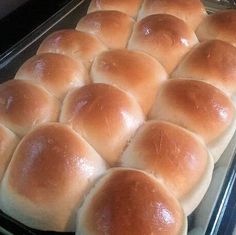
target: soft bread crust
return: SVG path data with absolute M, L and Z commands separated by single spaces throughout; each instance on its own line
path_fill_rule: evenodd
M 93 60 L 97 55 L 103 51 L 107 50 L 104 44 L 94 36 L 90 34 L 72 29 L 66 29 L 64 30 L 57 31 L 51 34 L 46 38 L 43 41 L 38 49 L 37 54 L 48 53 L 56 53 L 66 55 L 78 61 L 82 61 L 87 68 L 90 68 L 91 64 Z
M 106 161 L 111 165 L 115 164 L 128 141 L 144 120 L 144 116 L 140 107 L 133 97 L 118 88 L 105 84 L 91 84 L 69 92 L 64 101 L 60 118 L 60 122 L 62 122 L 70 125 L 87 140 Z
M 58 100 L 49 93 L 43 88 L 29 81 L 19 80 L 10 80 L 0 85 L 0 122 L 18 135 L 23 136 L 34 127 L 42 123 L 52 121 L 56 121 L 58 117 L 60 105 Z
M 15 76 L 15 79 L 29 80 L 33 82 L 42 86 L 59 99 L 62 100 L 70 88 L 79 87 L 89 83 L 88 75 L 87 71 L 82 63 L 64 55 L 52 53 L 46 53 L 38 55 L 34 56 L 29 59 L 20 67 Z
M 206 81 L 217 87 L 226 91 L 232 95 L 232 94 L 236 93 L 236 48 L 230 44 L 226 42 L 219 40 L 210 40 L 205 42 L 201 43 L 191 50 L 184 58 L 177 67 L 171 76 L 174 78 L 182 77 L 187 78 Z
M 142 52 L 136 51 L 129 51 L 126 49 L 121 49 L 117 50 L 113 50 L 101 53 L 95 60 L 92 66 L 91 71 L 91 79 L 96 83 L 105 83 L 118 86 L 134 96 L 142 108 L 145 114 L 147 114 L 154 102 L 157 91 L 161 85 L 163 81 L 167 80 L 168 75 L 162 65 L 152 57 Z
M 106 168 L 106 164 L 102 159 L 79 135 L 66 125 L 55 123 L 51 123 L 40 126 L 24 137 L 18 146 L 13 156 L 2 183 L 1 188 L 1 208 L 5 213 L 29 227 L 41 230 L 58 231 L 75 231 L 75 220 L 76 210 L 83 199 L 84 195 L 96 178 L 105 172 Z
M 80 235 L 84 234 L 89 235 L 100 235 L 104 234 L 123 235 L 142 235 L 146 234 L 165 235 L 182 235 L 187 234 L 186 216 L 185 215 L 177 200 L 152 176 L 138 170 L 121 168 L 113 168 L 100 180 L 86 198 L 84 203 L 78 214 L 77 223 L 76 235 Z
M 11 159 L 13 152 L 15 149 L 19 141 L 19 139 L 14 133 L 4 126 L 0 124 L 0 167 L 0 183 L 1 181 L 9 163 Z
M 131 17 L 124 13 L 117 11 L 100 11 L 94 12 L 88 14 L 81 19 L 78 23 L 76 28 L 77 30 L 93 34 L 94 35 L 105 44 L 108 48 L 113 49 L 125 48 L 129 39 L 130 35 L 132 31 L 134 21 Z
M 150 119 L 159 119 L 169 121 L 186 128 L 196 133 L 202 137 L 206 143 L 212 142 L 222 135 L 231 124 L 235 115 L 235 109 L 229 97 L 219 89 L 205 82 L 195 80 L 177 79 L 170 79 L 161 88 L 158 93 L 152 110 L 150 114 Z
M 157 59 L 166 69 L 168 73 L 171 73 L 183 56 L 189 51 L 191 47 L 198 43 L 198 40 L 193 30 L 183 21 L 174 16 L 166 14 L 157 14 L 155 15 L 148 16 L 136 23 L 128 45 L 129 49 L 137 50 L 141 50 L 149 54 Z
M 136 17 L 137 14 L 142 2 L 142 0 L 128 0 L 130 1 L 124 0 L 115 1 L 113 0 L 92 0 L 88 9 L 88 13 L 96 11 L 107 10 L 116 10 L 127 14 L 132 17 Z
M 205 18 L 199 26 L 196 32 L 197 38 L 198 36 L 199 41 L 211 40 L 212 39 L 217 39 L 225 41 L 233 45 L 234 46 L 236 46 L 235 30 L 236 28 L 236 10 L 226 10 L 224 11 L 220 11 L 210 15 Z
M 168 14 L 173 15 L 181 19 L 191 28 L 195 31 L 195 30 L 200 23 L 205 17 L 207 14 L 205 8 L 203 4 L 200 0 L 167 0 L 144 0 L 144 2 L 140 11 L 139 14 L 138 18 L 141 19 L 149 15 L 156 14 Z
M 122 155 L 121 160 L 121 165 L 124 167 L 130 167 L 144 170 L 153 174 L 162 181 L 165 186 L 170 190 L 181 203 L 187 215 L 191 214 L 192 212 L 200 202 L 206 192 L 211 180 L 214 164 L 212 157 L 209 154 L 204 144 L 192 133 L 181 127 L 167 122 L 159 121 L 149 121 L 140 128 Z

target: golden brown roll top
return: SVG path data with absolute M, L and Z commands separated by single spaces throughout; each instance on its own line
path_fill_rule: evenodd
M 49 94 L 46 90 L 35 84 L 29 81 L 17 80 L 10 80 L 0 85 L 0 122 L 18 135 L 21 136 L 25 135 L 29 130 L 38 125 L 42 123 L 52 121 L 56 121 L 58 117 L 60 105 L 58 100 L 53 96 Z
M 206 81 L 232 94 L 236 92 L 236 48 L 231 45 L 230 44 L 220 40 L 210 40 L 205 42 L 201 43 L 190 51 L 184 58 L 177 67 L 175 71 L 173 72 L 172 77 L 180 77 L 189 78 Z
M 88 195 L 78 213 L 76 234 L 97 235 L 105 234 L 120 235 L 142 235 L 146 234 L 165 235 L 182 235 L 187 234 L 186 216 L 184 215 L 183 211 L 178 202 L 155 178 L 143 172 L 135 170 L 122 168 L 113 168 L 98 182 L 93 190 Z
M 61 122 L 69 124 L 91 144 L 96 150 L 108 163 L 112 165 L 116 162 L 131 136 L 133 135 L 137 128 L 141 125 L 144 120 L 144 116 L 140 107 L 133 97 L 119 89 L 110 85 L 102 84 L 91 84 L 69 92 L 64 101 L 60 118 Z
M 85 32 L 90 33 L 94 35 L 106 45 L 107 47 L 112 49 L 125 48 L 127 44 L 129 38 L 132 31 L 134 21 L 131 17 L 124 13 L 117 11 L 100 11 L 94 12 L 88 14 L 81 19 L 78 23 L 76 29 Z
M 92 0 L 88 9 L 88 13 L 96 11 L 107 10 L 116 10 L 127 14 L 132 17 L 136 17 L 137 14 L 142 2 L 142 0 L 128 0 L 130 1 L 124 0 L 115 1 L 113 0 Z
M 82 63 L 64 55 L 52 53 L 47 53 L 43 54 L 34 56 L 25 62 L 19 69 L 16 74 L 15 79 L 30 80 L 34 83 L 42 86 L 59 99 L 62 100 L 68 91 L 72 88 L 77 87 L 81 87 L 89 82 L 88 75 L 87 71 Z
M 77 133 L 67 126 L 59 123 L 49 123 L 41 126 L 35 129 L 24 137 L 18 146 L 14 154 L 3 180 L 1 187 L 1 208 L 5 213 L 24 224 L 33 228 L 42 230 L 65 231 L 75 231 L 75 219 L 76 211 L 82 200 L 85 194 L 95 179 L 105 172 L 106 168 L 106 164 L 102 159 Z
M 57 31 L 51 34 L 41 43 L 39 48 L 36 54 L 49 53 L 54 53 L 63 54 L 68 56 L 79 61 L 83 62 L 88 69 L 92 62 L 96 55 L 97 55 L 106 49 L 105 45 L 99 40 L 94 36 L 90 34 L 72 29 L 63 30 Z
M 166 187 L 170 190 L 181 203 L 187 215 L 189 215 L 196 207 L 200 202 L 206 192 L 211 180 L 214 164 L 213 158 L 209 155 L 205 146 L 194 134 L 181 127 L 167 122 L 159 121 L 149 121 L 140 128 L 122 155 L 121 160 L 121 165 L 125 167 L 129 167 L 141 169 L 151 173 L 161 180 Z
M 194 45 L 198 42 L 197 38 L 195 34 L 191 28 L 183 21 L 174 16 L 165 14 L 159 14 L 148 16 L 135 24 L 133 32 L 128 45 L 128 49 L 141 50 L 149 54 L 157 59 L 166 69 L 168 73 L 171 73 L 181 59 L 190 49 Z
M 236 10 L 226 10 L 224 11 L 220 11 L 210 15 L 205 18 L 199 26 L 196 32 L 199 41 L 209 40 L 213 39 L 217 39 L 225 41 L 233 45 L 234 46 L 236 46 L 235 27 L 236 29 Z
M 207 14 L 205 8 L 203 4 L 200 0 L 167 0 L 144 0 L 144 2 L 140 11 L 138 18 L 141 19 L 149 15 L 156 14 L 168 14 L 173 15 L 183 20 L 191 28 L 195 31 L 195 30 L 200 23 L 205 17 Z
M 113 50 L 101 53 L 95 60 L 92 66 L 91 71 L 91 77 L 94 83 L 106 83 L 117 86 L 131 94 L 135 97 L 146 115 L 153 104 L 157 91 L 161 85 L 163 81 L 167 79 L 167 74 L 164 68 L 152 57 L 142 52 L 136 51 L 129 51 L 125 49 L 121 49 L 117 50 Z
M 14 133 L 4 126 L 0 124 L 0 181 L 1 181 L 9 163 L 11 159 L 13 152 L 16 147 L 16 146 L 19 141 L 19 139 Z

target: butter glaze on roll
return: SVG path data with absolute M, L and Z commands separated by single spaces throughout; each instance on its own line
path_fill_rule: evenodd
M 142 0 L 121 0 L 117 1 L 111 0 L 92 0 L 88 9 L 88 13 L 96 11 L 107 10 L 115 10 L 126 13 L 127 14 L 132 17 L 136 17 L 137 14 L 142 2 Z
M 22 139 L 15 152 L 3 180 L 1 187 L 1 208 L 5 213 L 24 224 L 30 227 L 37 229 L 51 231 L 75 231 L 75 221 L 76 211 L 84 197 L 85 194 L 93 183 L 95 179 L 105 172 L 106 168 L 106 164 L 102 159 L 86 141 L 81 138 L 77 133 L 67 126 L 59 123 L 49 123 L 41 126 L 35 129 Z
M 209 154 L 204 144 L 192 133 L 178 126 L 167 122 L 157 121 L 149 121 L 142 126 L 138 131 L 127 148 L 122 155 L 121 160 L 121 165 L 125 167 L 129 167 L 141 169 L 151 173 L 161 180 L 166 187 L 171 191 L 180 202 L 184 209 L 186 214 L 189 215 L 195 209 L 202 199 L 207 190 L 210 183 L 214 166 L 214 162 L 212 158 Z
M 187 221 L 184 213 L 177 200 L 153 177 L 146 173 L 132 169 L 118 168 L 114 168 L 109 170 L 105 176 L 97 182 L 96 186 L 90 191 L 78 213 L 76 235 L 86 234 L 87 235 L 99 235 L 104 234 L 121 235 L 142 235 L 146 234 L 165 235 L 187 235 Z
M 10 80 L 0 85 L 0 123 L 4 124 L 7 127 L 15 133 L 20 136 L 24 135 L 34 127 L 44 122 L 57 121 L 59 112 L 60 104 L 58 100 L 43 88 L 29 81 L 17 80 Z
M 155 97 L 158 90 L 162 83 L 162 82 L 166 80 L 168 75 L 162 65 L 152 57 L 142 52 L 136 51 L 129 51 L 125 49 L 118 50 L 113 50 L 101 53 L 95 60 L 92 66 L 91 71 L 91 77 L 94 83 L 105 83 L 118 86 L 122 89 L 131 94 L 135 97 L 146 115 L 149 111 L 154 102 Z
M 236 46 L 236 39 L 235 35 L 236 23 L 236 10 L 223 10 L 225 11 L 220 11 L 210 15 L 204 19 L 197 29 L 196 33 L 199 40 L 200 41 L 210 40 L 213 39 L 217 39 L 225 41 L 233 45 L 234 46 Z
M 66 29 L 64 30 L 57 31 L 51 34 L 46 38 L 44 40 L 40 45 L 39 50 L 38 48 L 37 54 L 48 53 L 48 52 L 53 53 L 63 54 L 68 56 L 79 61 L 83 62 L 88 69 L 96 55 L 107 49 L 103 43 L 94 36 L 90 34 L 71 29 Z
M 215 87 L 205 82 L 195 80 L 175 79 L 170 79 L 161 88 L 158 93 L 154 105 L 150 114 L 151 119 L 165 120 L 174 123 L 198 134 L 208 146 L 215 161 L 217 161 L 225 147 L 225 138 L 227 139 L 235 129 L 235 109 L 233 103 L 227 95 Z
M 131 137 L 144 120 L 144 116 L 140 107 L 134 98 L 118 88 L 105 84 L 91 84 L 69 92 L 64 101 L 60 118 L 61 122 L 68 124 L 87 140 L 95 149 L 110 165 L 114 165 L 117 161 L 121 153 Z
M 135 24 L 133 32 L 131 37 L 129 41 L 128 48 L 135 50 L 141 50 L 149 54 L 154 57 L 164 66 L 168 73 L 171 73 L 176 66 L 182 58 L 191 48 L 193 46 L 198 43 L 198 39 L 192 29 L 183 21 L 174 16 L 165 14 L 158 14 L 154 15 L 148 16 L 143 19 Z
M 78 23 L 76 28 L 77 30 L 93 34 L 105 44 L 108 48 L 113 49 L 125 48 L 129 39 L 133 27 L 134 21 L 131 17 L 124 13 L 117 11 L 100 11 L 94 12 L 88 14 L 81 19 Z
M 19 69 L 16 74 L 15 79 L 30 80 L 33 82 L 42 86 L 59 99 L 62 100 L 66 94 L 69 89 L 76 87 L 80 87 L 84 85 L 89 83 L 88 75 L 87 71 L 82 63 L 64 55 L 52 53 L 44 53 L 46 54 L 37 55 L 32 57 L 23 64 Z
M 173 15 L 183 20 L 186 24 L 195 31 L 197 27 L 205 17 L 207 14 L 205 8 L 203 4 L 200 0 L 144 0 L 144 2 L 141 9 L 139 14 L 138 19 L 141 19 L 149 15 L 156 14 L 168 14 Z

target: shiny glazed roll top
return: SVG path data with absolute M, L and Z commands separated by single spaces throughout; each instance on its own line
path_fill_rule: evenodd
M 195 30 L 200 23 L 207 15 L 205 8 L 201 0 L 168 0 L 144 0 L 144 2 L 140 11 L 138 18 L 141 19 L 149 15 L 156 14 L 168 14 L 173 15 L 183 20 L 191 28 L 195 31 Z
M 66 29 L 64 30 L 56 31 L 43 40 L 36 54 L 49 53 L 54 53 L 63 54 L 68 56 L 80 62 L 82 61 L 87 68 L 89 68 L 92 62 L 96 55 L 97 55 L 106 49 L 105 45 L 96 37 L 88 33 L 82 32 L 72 29 Z
M 155 15 L 148 16 L 143 19 L 135 24 L 134 29 L 128 44 L 129 49 L 137 50 L 141 50 L 149 54 L 157 59 L 166 69 L 168 73 L 171 73 L 178 63 L 182 58 L 191 48 L 193 46 L 199 42 L 193 30 L 183 21 L 174 16 L 166 14 L 157 14 Z
M 17 147 L 3 180 L 1 187 L 0 202 L 1 209 L 8 215 L 29 227 L 41 230 L 54 231 L 75 231 L 75 221 L 76 211 L 84 197 L 85 194 L 94 182 L 94 180 L 106 171 L 106 164 L 102 159 L 87 142 L 80 137 L 77 133 L 67 126 L 59 123 L 52 123 L 42 125 L 25 136 Z
M 92 145 L 96 150 L 108 163 L 112 165 L 116 163 L 121 153 L 131 137 L 144 120 L 144 116 L 141 108 L 133 97 L 127 93 L 113 86 L 105 84 L 90 84 L 79 89 L 75 89 L 68 93 L 64 101 L 60 118 L 60 122 L 62 122 L 70 125 Z
M 142 52 L 138 51 L 129 51 L 126 49 L 122 49 L 118 50 L 113 50 L 101 53 L 95 60 L 92 66 L 91 71 L 91 77 L 94 83 L 105 83 L 118 86 L 134 96 L 142 108 L 145 114 L 148 112 L 153 104 L 157 91 L 161 87 L 162 82 L 166 80 L 168 75 L 162 65 L 152 57 Z
M 107 46 L 107 47 L 112 49 L 125 48 L 127 44 L 129 38 L 132 31 L 134 21 L 131 17 L 124 13 L 117 11 L 99 11 L 97 12 L 93 12 L 88 14 L 81 19 L 78 23 L 76 28 L 77 30 L 93 34 Z
M 183 235 L 187 234 L 187 223 L 185 215 L 177 200 L 153 177 L 143 172 L 132 169 L 118 168 L 113 168 L 100 180 L 88 195 L 78 213 L 76 235 L 101 235 L 105 234 L 110 235 L 142 235 L 146 234 L 165 235 Z
M 121 166 L 135 168 L 144 170 L 154 175 L 163 182 L 163 183 L 175 196 L 181 203 L 186 214 L 189 215 L 196 207 L 199 204 L 207 190 L 211 180 L 214 164 L 213 158 L 209 155 L 205 146 L 196 135 L 177 125 L 161 121 L 148 121 L 139 129 L 129 145 L 122 155 L 121 160 Z

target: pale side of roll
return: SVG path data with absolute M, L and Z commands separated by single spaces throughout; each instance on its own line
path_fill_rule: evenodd
M 186 214 L 190 215 L 199 204 L 206 192 L 211 181 L 214 164 L 213 158 L 209 154 L 205 145 L 200 138 L 187 130 L 181 127 L 171 123 L 160 121 L 148 121 L 140 128 L 123 154 L 121 158 L 121 166 L 126 167 L 130 167 L 144 170 L 156 176 L 175 196 L 180 202 Z
M 0 122 L 15 133 L 20 136 L 24 135 L 33 128 L 38 125 L 42 123 L 53 121 L 57 121 L 60 109 L 60 104 L 58 100 L 43 88 L 37 85 L 30 81 L 18 80 L 10 80 L 1 84 L 0 85 Z
M 99 235 L 103 234 L 124 235 L 142 235 L 146 234 L 165 235 L 187 235 L 187 219 L 179 203 L 173 195 L 158 181 L 153 176 L 138 170 L 122 168 L 113 168 L 107 172 L 105 176 L 98 181 L 95 187 L 90 191 L 78 213 L 77 222 L 76 235 Z
M 96 12 L 92 12 L 80 19 L 76 27 L 77 30 L 93 34 L 94 35 L 105 44 L 108 48 L 113 49 L 125 48 L 131 34 L 133 27 L 134 21 L 131 17 L 124 13 L 117 11 L 100 11 Z
M 168 0 L 144 0 L 144 2 L 140 11 L 139 14 L 138 18 L 139 20 L 149 15 L 156 14 L 168 14 L 173 15 L 181 19 L 186 22 L 186 24 L 195 31 L 198 26 L 201 22 L 207 15 L 206 9 L 201 1 L 201 0 Z
M 0 206 L 4 213 L 24 224 L 32 228 L 47 231 L 75 231 L 75 221 L 76 211 L 84 197 L 84 196 L 96 179 L 106 171 L 106 164 L 102 159 L 87 142 L 68 126 L 58 123 L 42 124 L 24 137 L 18 146 L 14 154 L 1 184 L 0 197 Z
M 138 51 L 130 51 L 126 49 L 121 49 L 117 50 L 112 50 L 104 52 L 97 56 L 92 66 L 91 71 L 91 78 L 93 82 L 98 83 L 105 83 L 118 86 L 134 96 L 142 108 L 145 114 L 147 114 L 154 102 L 157 91 L 161 87 L 162 82 L 166 80 L 168 76 L 165 70 L 161 64 L 152 57 L 142 52 Z
M 134 29 L 128 44 L 129 49 L 137 50 L 141 50 L 149 54 L 154 57 L 164 66 L 168 73 L 171 73 L 182 58 L 194 45 L 198 43 L 198 40 L 194 32 L 185 22 L 178 18 L 174 16 L 166 14 L 154 14 L 156 15 L 151 15 L 144 18 L 135 24 Z
M 140 106 L 132 96 L 118 88 L 107 84 L 90 84 L 79 89 L 75 89 L 68 93 L 63 103 L 62 110 L 60 117 L 60 121 L 69 125 L 85 138 L 110 165 L 114 165 L 119 159 L 121 153 L 131 137 L 144 120 L 144 116 Z
M 93 60 L 97 55 L 103 51 L 107 50 L 104 44 L 96 37 L 88 33 L 82 32 L 72 29 L 66 29 L 60 30 L 55 32 L 51 34 L 43 40 L 38 49 L 37 54 L 48 53 L 56 53 L 66 55 L 76 60 L 83 62 L 87 68 L 90 68 L 91 64 Z

